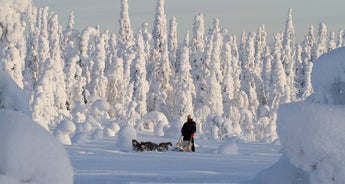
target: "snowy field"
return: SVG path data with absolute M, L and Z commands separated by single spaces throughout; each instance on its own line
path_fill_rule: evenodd
M 217 153 L 221 142 L 208 141 L 196 139 L 196 153 L 178 152 L 144 152 L 122 151 L 116 147 L 114 138 L 105 138 L 104 140 L 96 141 L 94 140 L 88 144 L 84 145 L 79 145 L 66 146 L 67 151 L 74 169 L 74 184 L 96 184 L 135 183 L 237 183 L 250 183 L 255 177 L 258 172 L 272 165 L 281 157 L 280 150 L 280 146 L 271 144 L 235 143 L 230 144 L 227 150 Z M 170 141 L 175 145 L 177 140 L 170 139 L 145 135 L 138 135 L 138 141 L 151 141 L 156 143 Z

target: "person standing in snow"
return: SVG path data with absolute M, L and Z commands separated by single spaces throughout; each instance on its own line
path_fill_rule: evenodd
M 195 152 L 194 139 L 194 135 L 196 131 L 196 124 L 193 120 L 191 115 L 188 115 L 187 118 L 187 122 L 185 122 L 181 130 L 181 131 L 183 138 L 184 141 L 191 141 L 192 145 L 192 152 Z

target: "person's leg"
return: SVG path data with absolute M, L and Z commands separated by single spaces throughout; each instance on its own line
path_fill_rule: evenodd
M 192 152 L 195 152 L 194 140 L 193 136 L 191 139 L 192 145 Z

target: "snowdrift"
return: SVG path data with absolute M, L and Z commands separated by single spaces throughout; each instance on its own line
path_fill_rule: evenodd
M 287 166 L 289 161 L 295 169 L 285 169 L 285 178 L 281 173 L 279 178 L 289 183 L 322 183 L 345 183 L 345 151 L 343 148 L 345 140 L 345 70 L 345 48 L 340 48 L 325 54 L 318 58 L 314 65 L 312 76 L 312 82 L 314 93 L 303 102 L 286 104 L 280 106 L 278 113 L 277 132 L 285 153 L 283 157 L 287 156 L 288 160 L 280 161 L 286 164 L 279 164 Z M 271 175 L 267 176 L 270 180 L 264 177 L 267 171 L 263 171 L 258 175 L 258 179 L 263 183 L 269 183 L 274 180 Z M 270 171 L 277 170 L 277 163 L 269 169 Z

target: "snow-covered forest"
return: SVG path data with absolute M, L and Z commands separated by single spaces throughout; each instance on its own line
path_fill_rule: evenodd
M 131 26 L 128 0 L 121 0 L 121 11 L 119 17 L 119 33 L 114 33 L 91 26 L 81 30 L 74 29 L 75 17 L 71 12 L 68 25 L 60 25 L 57 14 L 47 7 L 35 8 L 29 1 L 13 6 L 7 3 L 3 11 L 10 16 L 0 16 L 0 45 L 2 66 L 26 93 L 30 100 L 30 105 L 33 120 L 57 136 L 63 144 L 70 144 L 86 135 L 96 135 L 100 133 L 113 137 L 122 126 L 130 125 L 141 131 L 151 132 L 160 136 L 178 136 L 180 129 L 188 114 L 192 114 L 198 125 L 198 134 L 205 139 L 226 140 L 231 137 L 236 136 L 248 141 L 274 142 L 277 138 L 276 128 L 277 110 L 280 104 L 303 100 L 312 93 L 311 78 L 313 63 L 321 54 L 345 45 L 345 35 L 342 30 L 336 33 L 328 30 L 324 23 L 306 28 L 306 37 L 299 43 L 295 35 L 292 9 L 288 10 L 285 26 L 282 31 L 268 36 L 264 25 L 258 27 L 257 31 L 245 32 L 240 35 L 233 35 L 221 26 L 221 20 L 215 19 L 209 28 L 205 27 L 203 14 L 194 15 L 193 30 L 186 32 L 182 39 L 178 39 L 178 20 L 173 17 L 167 19 L 164 8 L 164 0 L 158 0 L 151 31 L 148 23 Z M 161 120 L 157 122 L 151 121 L 150 116 L 159 116 Z M 272 43 L 267 42 L 269 36 L 274 38 Z

